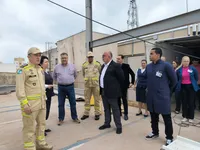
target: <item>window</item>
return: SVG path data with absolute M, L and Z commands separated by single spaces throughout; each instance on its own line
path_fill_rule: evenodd
M 58 62 L 58 58 L 55 58 L 55 63 L 57 66 Z

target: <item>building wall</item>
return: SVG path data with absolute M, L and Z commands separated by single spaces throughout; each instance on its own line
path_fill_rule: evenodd
M 15 73 L 1 72 L 0 73 L 0 85 L 15 85 L 16 83 L 16 77 Z
M 57 64 L 58 64 L 58 53 L 57 48 L 52 48 L 54 49 L 50 49 L 49 51 L 42 52 L 44 53 L 41 55 L 47 56 L 49 59 L 49 71 L 51 71 L 52 72 Z
M 78 76 L 76 80 L 76 87 L 84 87 L 84 82 L 82 74 L 82 64 L 87 60 L 86 57 L 86 49 L 85 45 L 86 39 L 85 31 L 83 31 L 79 33 L 57 42 L 58 57 L 58 61 L 59 63 L 61 62 L 60 58 L 60 54 L 64 52 L 68 53 L 68 56 L 69 62 L 75 64 L 76 68 L 78 72 Z M 95 60 L 100 61 L 98 62 L 103 63 L 102 58 L 103 51 L 104 52 L 110 50 L 113 54 L 113 58 L 116 59 L 117 53 L 117 44 L 111 44 L 109 45 L 103 46 L 95 48 L 93 50 Z M 98 32 L 93 32 L 93 40 L 95 40 L 107 36 L 107 34 L 97 33 Z
M 16 66 L 16 68 L 18 68 L 25 63 L 25 59 L 23 58 L 19 58 L 21 57 L 17 58 L 14 58 L 14 63 Z
M 14 64 L 6 64 L 2 63 L 1 65 L 0 63 L 0 72 L 2 72 L 15 73 L 16 71 L 16 65 Z

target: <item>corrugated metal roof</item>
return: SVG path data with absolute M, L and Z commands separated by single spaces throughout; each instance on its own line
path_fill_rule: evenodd
M 16 65 L 14 64 L 2 64 L 4 63 L 0 64 L 0 72 L 11 73 L 15 73 L 16 71 Z

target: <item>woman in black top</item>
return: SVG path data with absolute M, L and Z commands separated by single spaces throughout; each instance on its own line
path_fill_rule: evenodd
M 51 99 L 53 95 L 54 97 L 53 86 L 53 79 L 49 72 L 47 70 L 49 64 L 48 59 L 48 57 L 44 56 L 42 56 L 41 59 L 40 64 L 44 71 L 45 76 L 45 80 L 46 96 L 47 97 L 46 104 L 46 121 L 49 117 L 50 110 L 51 104 Z M 47 135 L 46 132 L 51 132 L 51 130 L 50 129 L 46 129 L 45 132 L 45 136 Z

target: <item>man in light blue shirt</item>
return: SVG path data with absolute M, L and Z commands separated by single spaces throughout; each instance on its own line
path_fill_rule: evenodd
M 70 104 L 71 113 L 71 117 L 76 123 L 80 123 L 80 122 L 77 115 L 76 107 L 76 103 L 74 87 L 74 83 L 75 79 L 77 76 L 77 72 L 74 64 L 72 64 L 68 63 L 68 54 L 66 53 L 62 53 L 61 56 L 61 64 L 59 64 L 55 67 L 53 75 L 54 80 L 57 81 L 58 85 L 58 101 L 59 115 L 58 119 L 59 119 L 58 125 L 64 124 L 63 123 L 65 116 L 65 102 L 66 96 L 68 96 Z

